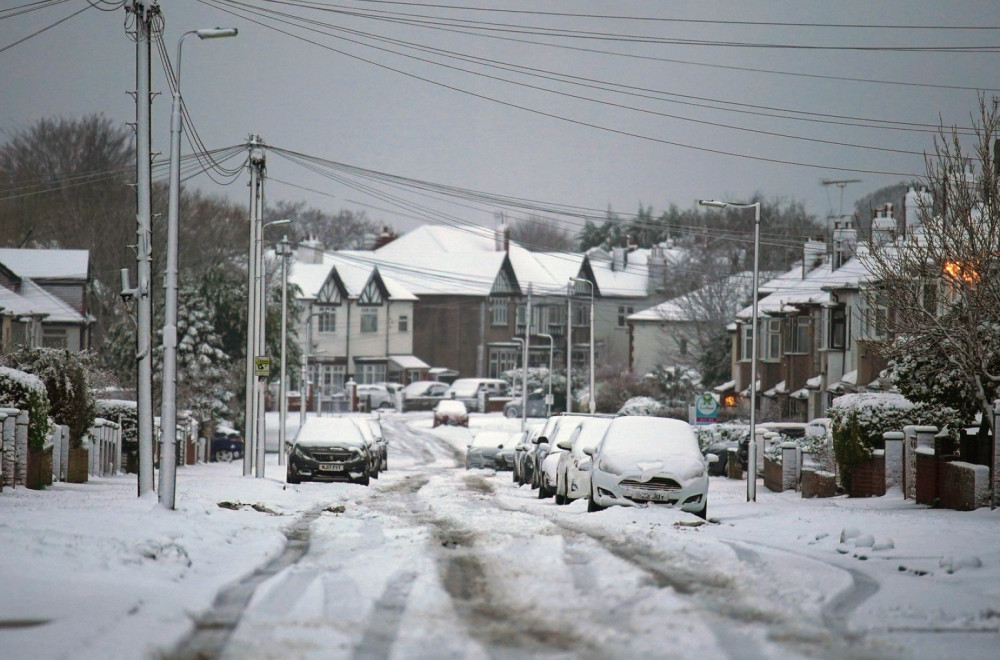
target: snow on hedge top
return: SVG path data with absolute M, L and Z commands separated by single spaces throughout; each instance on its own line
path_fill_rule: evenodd
M 6 367 L 0 367 L 0 378 L 5 378 L 22 384 L 25 388 L 29 388 L 42 393 L 46 393 L 44 382 L 38 376 L 14 369 Z
M 841 395 L 833 400 L 831 408 L 847 412 L 852 409 L 890 408 L 908 410 L 912 409 L 914 404 L 898 393 L 878 393 L 870 392 Z

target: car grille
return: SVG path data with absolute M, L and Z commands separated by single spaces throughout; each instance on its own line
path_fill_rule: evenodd
M 635 488 L 650 491 L 662 491 L 666 492 L 680 490 L 682 486 L 673 479 L 662 477 L 655 477 L 647 482 L 642 482 L 632 479 L 627 479 L 620 482 L 620 486 Z
M 313 459 L 319 462 L 349 462 L 357 457 L 351 452 L 342 450 L 338 451 L 325 450 L 327 451 L 322 451 L 312 452 Z

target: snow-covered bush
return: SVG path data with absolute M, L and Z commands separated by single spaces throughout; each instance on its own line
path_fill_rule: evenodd
M 122 453 L 127 457 L 138 456 L 138 419 L 137 402 L 128 400 L 103 399 L 96 402 L 97 415 L 101 418 L 120 423 L 122 432 Z
M 831 420 L 833 435 L 833 448 L 842 485 L 849 490 L 852 470 L 861 463 L 871 458 L 874 449 L 882 447 L 884 432 L 901 430 L 904 425 L 927 422 L 928 414 L 898 393 L 860 393 L 845 395 L 835 398 L 827 413 Z
M 93 356 L 87 353 L 78 353 L 67 350 L 39 347 L 22 347 L 4 357 L 4 361 L 8 366 L 39 376 L 47 393 L 51 416 L 56 423 L 69 427 L 71 447 L 78 448 L 96 417 L 95 400 L 89 386 L 88 371 Z
M 48 418 L 49 412 L 49 403 L 45 385 L 41 379 L 34 375 L 15 369 L 0 366 L 0 405 L 18 408 L 29 412 L 29 435 L 28 439 L 29 447 L 34 450 L 39 450 L 43 448 L 49 426 Z
M 700 447 L 703 451 L 711 445 L 717 443 L 740 443 L 749 438 L 749 425 L 742 423 L 717 423 L 715 424 L 700 425 L 694 427 L 695 433 Z
M 666 411 L 666 407 L 654 398 L 643 396 L 637 396 L 627 400 L 618 411 L 617 415 L 628 416 L 664 416 Z

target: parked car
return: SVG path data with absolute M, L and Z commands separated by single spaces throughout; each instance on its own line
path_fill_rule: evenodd
M 597 448 L 588 451 L 593 460 L 591 468 L 591 490 L 588 502 L 588 511 L 598 511 L 608 506 L 656 503 L 671 505 L 704 518 L 707 514 L 709 480 L 706 463 L 690 425 L 680 420 L 655 417 L 626 416 L 613 418 Z
M 460 401 L 446 399 L 439 402 L 434 408 L 433 421 L 433 427 L 444 425 L 463 426 L 468 427 L 469 421 L 468 412 L 464 404 Z
M 379 452 L 380 463 L 378 468 L 379 472 L 387 470 L 388 443 L 383 433 L 381 423 L 378 419 L 372 418 L 366 421 L 375 439 Z
M 528 477 L 528 481 L 532 488 L 538 488 L 539 484 L 538 478 L 541 464 L 549 448 L 549 438 L 554 435 L 565 416 L 560 414 L 549 417 L 539 433 L 531 439 L 532 446 L 528 450 L 524 459 L 524 469 Z
M 530 435 L 530 430 L 526 429 L 523 431 L 507 432 L 507 438 L 504 442 L 502 447 L 495 458 L 496 470 L 509 470 L 513 473 L 516 453 L 515 448 L 525 436 Z M 516 476 L 512 476 L 512 480 L 516 482 Z
M 559 425 L 557 430 L 549 440 L 549 447 L 540 464 L 538 479 L 539 487 L 538 498 L 543 499 L 553 496 L 556 491 L 557 466 L 561 455 L 565 450 L 559 446 L 573 436 L 575 432 L 589 416 L 575 415 L 571 416 L 565 416 Z
M 462 378 L 453 382 L 445 397 L 460 401 L 465 404 L 469 411 L 485 412 L 480 407 L 480 397 L 485 394 L 490 397 L 508 397 L 509 384 L 501 379 L 477 378 Z
M 352 418 L 338 417 L 309 417 L 299 430 L 288 455 L 286 481 L 295 484 L 305 481 L 351 481 L 368 486 L 372 462 L 370 442 L 365 438 L 359 425 Z
M 475 435 L 467 446 L 466 457 L 466 469 L 479 468 L 496 468 L 496 458 L 500 452 L 510 440 L 510 433 L 505 431 L 481 431 Z
M 363 403 L 366 410 L 371 410 L 393 408 L 395 405 L 395 397 L 385 386 L 376 384 L 359 384 L 357 387 L 357 395 L 359 403 Z
M 244 440 L 241 434 L 234 429 L 220 427 L 215 430 L 211 444 L 210 455 L 212 461 L 223 462 L 230 462 L 236 459 L 242 458 L 244 450 Z
M 437 403 L 444 399 L 450 385 L 447 383 L 435 381 L 414 381 L 403 388 L 403 411 L 424 410 L 433 410 Z
M 368 454 L 370 459 L 369 472 L 371 477 L 377 479 L 379 475 L 381 463 L 381 449 L 378 438 L 367 419 L 353 416 L 349 418 L 359 427 L 367 445 Z
M 590 489 L 590 476 L 591 458 L 584 449 L 595 449 L 611 422 L 611 417 L 594 417 L 585 419 L 567 440 L 559 440 L 558 447 L 563 450 L 560 454 L 556 470 L 556 479 L 555 500 L 556 504 L 568 504 L 575 499 L 589 498 Z
M 527 410 L 526 417 L 540 417 L 545 418 L 548 414 L 548 407 L 545 401 L 545 394 L 540 391 L 528 393 L 526 410 Z M 520 396 L 516 396 L 506 403 L 505 402 L 503 411 L 505 416 L 509 418 L 518 418 L 522 417 L 522 400 Z
M 528 430 L 525 434 L 516 444 L 514 450 L 514 456 L 513 479 L 520 486 L 531 482 L 532 478 L 532 469 L 528 459 L 530 453 L 535 447 L 534 439 L 537 438 L 543 427 L 535 427 Z

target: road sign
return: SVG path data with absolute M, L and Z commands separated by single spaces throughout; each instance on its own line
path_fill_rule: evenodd
M 269 377 L 270 373 L 270 358 L 266 356 L 255 356 L 254 361 L 254 372 L 256 377 Z
M 705 392 L 698 397 L 695 406 L 695 413 L 696 423 L 702 424 L 717 423 L 719 404 L 712 392 Z

